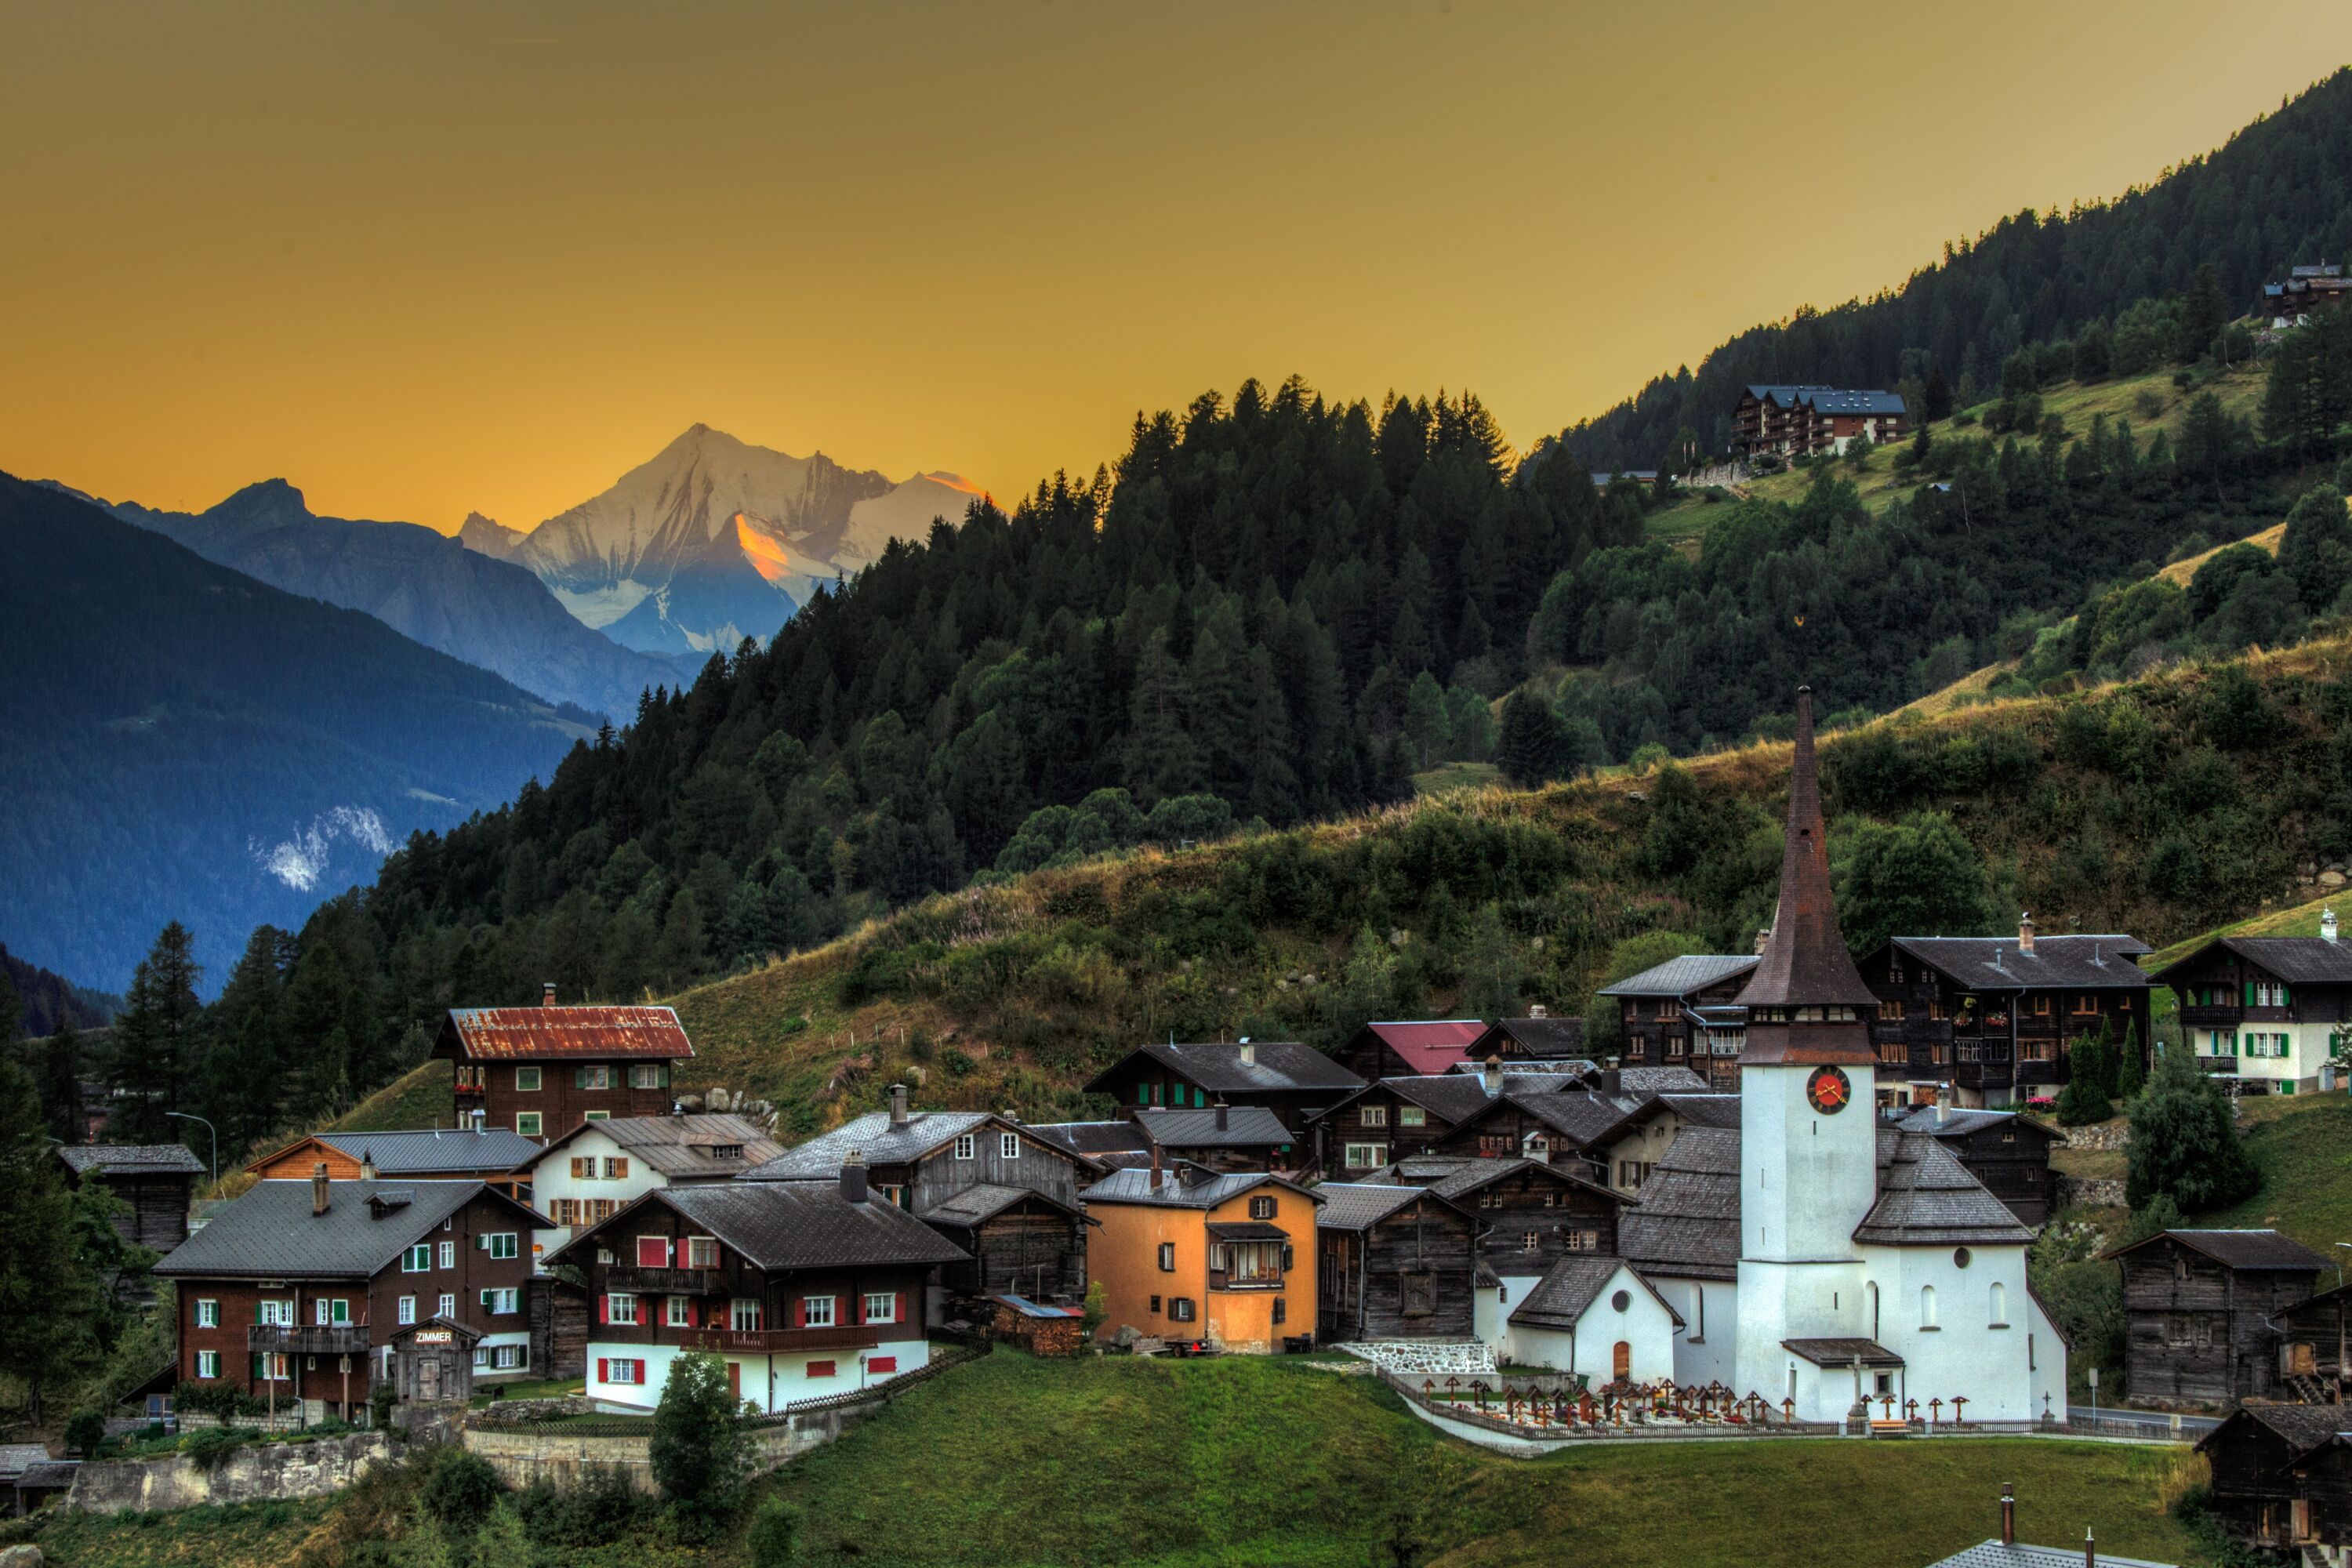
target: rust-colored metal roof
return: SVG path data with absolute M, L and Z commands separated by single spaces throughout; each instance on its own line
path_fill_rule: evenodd
M 694 1050 L 673 1009 L 666 1006 L 541 1006 L 450 1009 L 436 1044 L 434 1055 L 475 1059 L 571 1058 L 588 1059 L 635 1058 L 670 1060 L 692 1058 Z
M 1429 1021 L 1376 1021 L 1364 1026 L 1408 1064 L 1414 1074 L 1443 1074 L 1465 1058 L 1467 1047 L 1487 1030 L 1484 1020 L 1433 1020 Z
M 1874 1010 L 1877 999 L 1862 979 L 1837 927 L 1816 764 L 1810 687 L 1800 689 L 1781 880 L 1772 933 L 1738 1003 L 1746 1007 L 1843 1005 Z M 1744 1062 L 1874 1061 L 1866 1023 L 1808 1024 L 1801 1027 L 1759 1024 L 1752 1016 L 1741 1058 Z

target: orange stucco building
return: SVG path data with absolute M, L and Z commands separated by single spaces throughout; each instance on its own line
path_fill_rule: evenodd
M 1127 1326 L 1176 1342 L 1196 1342 L 1234 1352 L 1264 1352 L 1280 1348 L 1284 1340 L 1315 1332 L 1317 1302 L 1316 1194 L 1267 1172 L 1210 1175 L 1183 1166 L 1181 1173 L 1153 1168 L 1121 1169 L 1083 1193 L 1088 1218 L 1100 1226 L 1088 1245 L 1088 1276 L 1104 1286 L 1107 1332 Z

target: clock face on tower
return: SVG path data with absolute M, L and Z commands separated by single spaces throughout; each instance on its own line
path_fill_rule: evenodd
M 1806 1091 L 1809 1103 L 1821 1114 L 1833 1114 L 1844 1109 L 1852 1098 L 1851 1083 L 1845 1073 L 1836 1066 L 1825 1065 L 1816 1068 L 1809 1078 Z

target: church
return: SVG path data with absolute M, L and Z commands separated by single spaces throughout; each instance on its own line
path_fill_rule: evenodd
M 2066 1345 L 2026 1281 L 2027 1229 L 1934 1137 L 1878 1121 L 1871 1025 L 1877 1007 L 1838 931 L 1831 883 L 1808 689 L 1801 689 L 1781 882 L 1771 934 L 1737 1003 L 1746 1010 L 1738 1128 L 1691 1126 L 1680 1131 L 1622 1221 L 1620 1251 L 1682 1321 L 1673 1349 L 1677 1382 L 1723 1384 L 1793 1406 L 1799 1420 L 1837 1421 L 1866 1396 L 1877 1416 L 1891 1397 L 1895 1412 L 1963 1409 L 1967 1420 L 2017 1421 L 2064 1412 Z

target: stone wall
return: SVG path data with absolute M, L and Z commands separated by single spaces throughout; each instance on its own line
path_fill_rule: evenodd
M 2107 1151 L 2120 1151 L 2126 1148 L 2128 1135 L 2128 1122 L 2121 1119 L 2066 1129 L 2066 1145 L 2072 1148 Z
M 524 1488 L 541 1480 L 562 1488 L 579 1484 L 585 1471 L 597 1468 L 619 1470 L 636 1490 L 651 1495 L 656 1489 L 649 1462 L 649 1436 L 583 1433 L 552 1424 L 539 1431 L 519 1431 L 507 1425 L 491 1426 L 477 1423 L 467 1426 L 462 1439 L 467 1449 L 486 1459 L 509 1487 Z M 794 1417 L 790 1423 L 762 1427 L 755 1431 L 755 1469 L 772 1469 L 836 1436 L 853 1412 L 823 1412 Z
M 207 1465 L 177 1454 L 155 1459 L 92 1461 L 80 1465 L 64 1503 L 67 1508 L 95 1512 L 157 1510 L 325 1496 L 349 1485 L 369 1468 L 394 1457 L 390 1437 L 373 1432 L 308 1442 L 256 1444 L 232 1449 Z
M 2057 1179 L 2058 1206 L 2085 1205 L 2098 1207 L 2126 1207 L 2125 1182 L 2119 1179 L 2078 1178 L 2061 1174 Z

